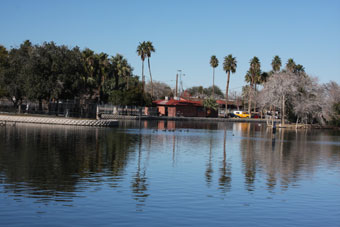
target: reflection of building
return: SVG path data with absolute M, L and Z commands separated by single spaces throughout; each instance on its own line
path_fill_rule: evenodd
M 209 109 L 204 108 L 202 102 L 200 101 L 193 101 L 180 98 L 179 100 L 172 99 L 170 100 L 158 100 L 153 102 L 157 105 L 157 106 L 160 116 L 179 117 L 179 116 L 184 117 L 217 117 L 217 111 L 216 111 Z

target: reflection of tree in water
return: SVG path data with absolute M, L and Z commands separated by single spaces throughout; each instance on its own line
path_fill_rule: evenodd
M 52 200 L 59 201 L 71 201 L 77 192 L 81 191 L 88 187 L 95 186 L 108 180 L 113 187 L 118 186 L 117 178 L 122 175 L 126 162 L 129 153 L 133 151 L 131 148 L 135 141 L 132 135 L 117 132 L 113 130 L 88 128 L 35 126 L 26 125 L 13 128 L 7 128 L 6 131 L 0 131 L 1 136 L 0 145 L 0 173 L 1 181 L 5 183 L 3 187 L 6 193 L 11 193 L 18 196 L 33 197 L 42 202 L 47 202 Z
M 146 173 L 145 167 L 142 171 L 141 169 L 142 143 L 142 134 L 139 134 L 138 154 L 137 168 L 137 172 L 133 178 L 132 185 L 132 191 L 134 195 L 134 198 L 137 202 L 137 209 L 138 211 L 142 211 L 142 206 L 146 205 L 145 204 L 145 200 L 150 195 L 146 193 L 148 189 L 147 186 L 148 188 Z
M 226 136 L 227 136 L 226 132 L 226 128 L 224 128 L 224 133 L 223 152 L 223 156 L 222 167 L 220 168 L 219 187 L 223 193 L 229 192 L 231 189 L 231 173 L 232 175 L 231 168 L 231 163 L 227 162 L 226 145 Z
M 245 147 L 246 145 L 246 149 L 242 149 L 242 155 L 244 159 L 244 165 L 245 183 L 246 189 L 249 191 L 254 191 L 255 187 L 254 183 L 256 178 L 256 161 L 254 152 L 253 148 L 254 146 L 254 142 L 255 141 L 251 140 L 250 134 L 251 130 L 250 124 L 247 124 L 246 131 L 246 135 L 247 137 Z
M 335 161 L 340 159 L 340 152 L 336 157 L 332 156 L 334 150 L 339 149 L 339 145 L 321 145 L 325 141 L 322 137 L 325 132 L 313 134 L 313 131 L 309 132 L 301 130 L 295 131 L 296 130 L 278 129 L 275 134 L 265 128 L 258 130 L 250 124 L 247 128 L 242 128 L 241 152 L 243 165 L 243 169 L 245 180 L 245 186 L 247 190 L 251 191 L 255 190 L 256 173 L 266 173 L 266 181 L 267 190 L 274 193 L 275 187 L 279 186 L 281 190 L 287 190 L 289 186 L 308 176 L 312 176 L 316 169 L 320 165 L 320 161 L 327 160 L 327 163 L 330 167 Z M 321 144 L 315 143 L 315 141 L 321 141 Z
M 212 178 L 213 169 L 212 168 L 212 136 L 210 136 L 210 142 L 209 157 L 206 170 L 205 175 L 206 180 L 208 188 L 209 187 L 211 186 Z

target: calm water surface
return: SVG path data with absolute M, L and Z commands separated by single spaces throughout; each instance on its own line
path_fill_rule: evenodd
M 241 123 L 199 123 L 154 121 L 150 122 L 122 122 L 119 128 L 54 127 L 24 124 L 15 126 L 0 127 L 0 226 L 83 226 L 102 225 L 131 226 L 340 226 L 340 131 L 319 130 L 309 131 L 279 130 L 273 135 L 264 125 Z

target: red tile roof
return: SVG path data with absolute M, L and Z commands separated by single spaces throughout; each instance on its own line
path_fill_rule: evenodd
M 184 106 L 188 105 L 193 106 L 202 106 L 202 103 L 200 101 L 196 101 L 186 100 L 182 98 L 179 99 L 181 100 L 170 99 L 172 100 L 157 100 L 153 102 L 157 105 L 172 106 Z

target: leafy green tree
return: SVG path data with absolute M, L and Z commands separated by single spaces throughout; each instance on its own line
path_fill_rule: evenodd
M 139 82 L 138 77 L 133 77 L 129 79 L 132 86 L 129 87 L 129 89 L 121 89 L 117 90 L 111 89 L 107 89 L 107 90 L 109 97 L 109 102 L 115 105 L 141 106 L 150 105 L 152 104 L 152 102 L 151 97 L 146 93 L 144 93 L 143 86 L 141 82 Z M 110 88 L 110 81 L 105 85 Z M 123 81 L 123 78 L 120 78 L 120 81 Z M 116 85 L 111 85 L 111 86 L 115 86 Z
M 82 53 L 78 47 L 71 49 L 64 45 L 56 47 L 56 52 L 57 54 L 53 62 L 54 66 L 54 72 L 56 75 L 53 79 L 56 85 L 52 90 L 51 99 L 57 100 L 62 99 L 73 99 L 76 97 L 80 97 L 82 91 L 81 87 L 82 83 L 82 76 L 84 73 Z
M 8 58 L 9 58 L 7 49 L 4 46 L 0 45 L 0 98 L 5 96 L 6 94 L 5 88 L 5 84 L 2 83 L 3 80 L 2 79 L 4 72 L 8 67 Z
M 43 110 L 42 109 L 42 101 L 44 100 L 49 101 L 55 94 L 61 93 L 62 87 L 62 83 L 58 80 L 58 76 L 60 68 L 58 64 L 58 56 L 60 53 L 57 47 L 54 42 L 46 43 L 40 46 L 36 45 L 34 46 L 28 66 L 29 75 L 27 78 L 26 85 L 27 95 L 30 100 L 39 100 L 39 111 Z
M 6 48 L 4 46 L 0 45 L 0 67 L 2 67 L 7 64 L 8 58 L 8 52 Z
M 215 92 L 215 96 L 219 96 L 221 98 L 225 97 L 224 96 L 221 90 L 218 86 L 214 86 L 214 88 L 212 86 L 208 87 L 209 88 L 204 88 L 201 86 L 194 86 L 192 87 L 187 89 L 186 91 L 192 96 L 203 97 L 212 96 L 213 92 L 213 88 Z
M 227 109 L 228 97 L 229 88 L 230 76 L 230 72 L 234 73 L 236 72 L 237 64 L 236 58 L 234 57 L 231 54 L 227 56 L 224 59 L 223 68 L 225 72 L 226 70 L 227 76 L 226 94 L 226 107 Z
M 220 88 L 217 86 L 211 86 L 207 88 L 204 88 L 203 93 L 207 96 L 213 96 L 215 99 L 215 96 L 222 98 L 224 98 L 224 95 Z
M 272 66 L 273 72 L 277 72 L 281 70 L 280 69 L 282 65 L 282 63 L 280 57 L 277 55 L 275 56 L 274 57 L 271 64 Z
M 21 111 L 20 107 L 22 102 L 26 95 L 25 82 L 29 74 L 27 68 L 33 48 L 32 44 L 28 39 L 22 43 L 18 49 L 14 48 L 9 51 L 8 56 L 8 60 L 2 66 L 1 74 L 0 78 L 3 85 L 4 94 L 12 101 L 15 107 L 19 108 L 19 112 Z
M 218 109 L 218 105 L 216 101 L 213 97 L 209 97 L 211 98 L 204 99 L 203 104 L 204 107 L 208 109 L 212 109 L 216 111 Z
M 213 84 L 212 88 L 213 88 L 212 92 L 212 96 L 214 96 L 215 92 L 214 91 L 215 84 L 214 86 L 215 71 L 215 68 L 218 66 L 219 62 L 216 56 L 214 55 L 212 55 L 210 60 L 210 64 L 213 69 Z
M 153 90 L 153 86 L 152 77 L 150 65 L 150 60 L 152 52 L 155 52 L 155 49 L 151 41 L 147 41 L 145 44 L 145 53 L 148 59 L 148 67 L 150 75 L 151 87 L 151 96 L 153 97 L 154 95 Z

